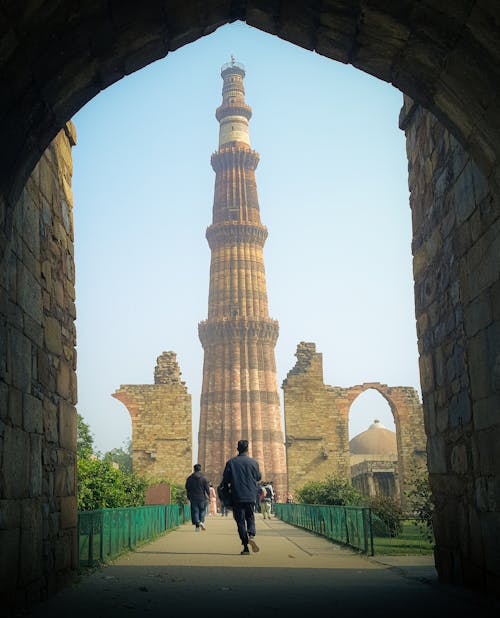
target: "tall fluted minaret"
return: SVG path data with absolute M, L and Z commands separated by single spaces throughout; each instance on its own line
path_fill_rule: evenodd
M 208 478 L 214 482 L 220 481 L 226 459 L 236 455 L 237 440 L 249 439 L 250 453 L 259 462 L 264 480 L 273 481 L 277 493 L 284 499 L 286 488 L 286 466 L 274 350 L 278 335 L 278 322 L 269 318 L 263 251 L 268 229 L 261 224 L 255 176 L 259 156 L 250 146 L 248 122 L 253 112 L 245 102 L 243 80 L 245 73 L 244 67 L 233 59 L 220 70 L 223 80 L 222 103 L 215 113 L 220 124 L 219 150 L 212 155 L 211 162 L 216 174 L 212 224 L 208 227 L 206 235 L 211 251 L 208 319 L 199 324 L 199 335 L 204 351 L 204 363 L 200 415 L 199 444 L 199 461 Z

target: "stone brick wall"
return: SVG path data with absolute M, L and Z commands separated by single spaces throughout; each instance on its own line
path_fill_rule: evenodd
M 428 437 L 429 469 L 435 505 L 436 562 L 439 574 L 445 580 L 499 590 L 500 583 L 500 412 L 500 203 L 493 196 L 484 177 L 462 147 L 432 115 L 406 97 L 399 124 L 406 132 L 411 198 L 416 312 L 426 433 Z
M 76 566 L 76 535 L 77 513 L 76 490 L 76 383 L 74 262 L 71 177 L 72 173 L 71 149 L 76 139 L 73 125 L 69 122 L 44 153 L 28 181 L 16 206 L 13 223 L 14 232 L 0 268 L 0 586 L 5 591 L 1 603 L 21 605 L 40 598 L 62 585 Z
M 192 421 L 191 396 L 188 392 L 184 382 L 180 380 L 181 373 L 174 352 L 164 352 L 158 357 L 155 372 L 155 385 L 122 385 L 112 396 L 124 403 L 130 413 L 132 421 L 132 449 L 133 471 L 152 479 L 164 480 L 183 485 L 187 477 L 192 471 Z
M 302 342 L 297 347 L 297 362 L 283 383 L 284 401 L 288 490 L 294 495 L 297 489 L 309 481 L 324 480 L 326 476 L 331 474 L 350 478 L 350 462 L 348 430 L 336 405 L 336 396 L 344 389 L 334 389 L 324 385 L 323 376 L 322 354 L 316 352 L 316 344 Z
M 312 480 L 322 480 L 329 474 L 350 478 L 349 432 L 348 428 L 350 407 L 356 398 L 367 389 L 375 389 L 386 399 L 394 416 L 398 448 L 398 477 L 401 485 L 405 485 L 412 469 L 425 463 L 425 438 L 422 408 L 416 391 L 411 387 L 391 387 L 378 383 L 367 383 L 347 388 L 325 385 L 323 381 L 322 355 L 316 352 L 316 344 L 302 342 L 297 347 L 297 363 L 283 382 L 289 491 L 293 493 L 306 482 Z

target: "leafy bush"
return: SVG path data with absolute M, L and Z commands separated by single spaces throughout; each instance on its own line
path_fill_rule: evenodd
M 181 506 L 189 503 L 186 491 L 185 486 L 177 484 L 171 484 L 171 501 L 173 504 L 177 504 Z
M 373 533 L 375 536 L 390 537 L 395 537 L 402 533 L 403 527 L 402 522 L 404 514 L 399 503 L 394 498 L 383 496 L 375 496 L 368 499 L 368 503 L 374 515 L 373 520 Z
M 78 510 L 96 510 L 94 509 L 140 506 L 144 505 L 145 490 L 148 482 L 142 477 L 119 469 L 114 469 L 110 463 L 103 460 L 79 458 L 78 463 Z
M 420 526 L 423 534 L 428 540 L 433 540 L 432 519 L 434 508 L 432 501 L 431 490 L 427 469 L 423 466 L 418 466 L 410 470 L 407 476 L 406 488 L 404 492 L 412 515 Z
M 338 505 L 350 505 L 352 506 L 361 505 L 363 501 L 363 497 L 351 484 L 349 480 L 333 476 L 329 476 L 323 481 L 312 481 L 305 484 L 302 488 L 297 491 L 297 497 L 299 502 L 307 504 Z

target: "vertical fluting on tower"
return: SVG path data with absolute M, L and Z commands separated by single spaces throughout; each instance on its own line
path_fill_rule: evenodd
M 205 234 L 211 251 L 208 318 L 199 324 L 199 335 L 204 351 L 203 383 L 200 406 L 199 461 L 210 480 L 219 482 L 225 461 L 236 453 L 237 440 L 249 439 L 251 455 L 258 459 L 264 480 L 272 480 L 279 495 L 284 499 L 286 488 L 286 465 L 274 351 L 278 335 L 278 322 L 269 318 L 263 251 L 268 230 L 261 224 L 255 174 L 260 155 L 251 149 L 248 122 L 252 114 L 251 108 L 245 103 L 243 80 L 245 73 L 244 66 L 233 60 L 222 67 L 221 74 L 223 80 L 222 103 L 215 113 L 220 124 L 219 149 L 211 156 L 211 164 L 216 174 L 212 221 Z

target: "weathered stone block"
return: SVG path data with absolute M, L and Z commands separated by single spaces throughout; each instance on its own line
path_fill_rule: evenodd
M 452 397 L 449 403 L 449 415 L 450 427 L 464 426 L 468 424 L 472 417 L 472 412 L 471 403 L 468 391 L 463 391 Z
M 39 217 L 39 211 L 37 206 L 31 197 L 25 189 L 21 198 L 19 206 L 22 206 L 22 232 L 24 240 L 30 251 L 35 258 L 39 259 L 40 253 Z
M 23 428 L 30 433 L 37 433 L 41 434 L 43 431 L 43 425 L 42 402 L 41 400 L 26 393 L 23 396 Z
M 57 380 L 57 393 L 62 397 L 67 400 L 71 400 L 72 396 L 72 385 L 71 381 L 72 375 L 72 370 L 70 365 L 65 361 L 61 360 L 58 367 Z
M 45 399 L 43 403 L 43 418 L 44 434 L 47 441 L 57 443 L 59 434 L 58 429 L 58 413 L 57 406 L 50 401 Z
M 492 306 L 488 290 L 484 292 L 465 307 L 464 314 L 465 324 L 467 335 L 471 337 L 477 334 L 481 330 L 488 326 L 492 320 Z
M 17 296 L 17 301 L 23 311 L 33 318 L 32 319 L 41 324 L 42 319 L 41 286 L 33 274 L 28 270 L 24 264 L 18 264 Z
M 11 384 L 22 391 L 26 392 L 30 392 L 31 388 L 31 342 L 21 331 L 12 328 L 8 330 L 8 351 L 10 359 L 10 367 L 9 376 Z
M 62 571 L 70 568 L 71 564 L 72 547 L 71 546 L 71 538 L 66 535 L 56 539 L 54 546 L 54 550 L 55 558 L 54 567 L 56 571 Z
M 62 338 L 61 325 L 60 321 L 51 317 L 45 319 L 44 328 L 44 337 L 46 348 L 49 352 L 58 356 L 62 354 Z
M 59 405 L 59 430 L 60 446 L 69 450 L 76 451 L 77 427 L 77 415 L 76 410 L 73 405 L 65 401 L 61 401 Z
M 438 435 L 428 438 L 427 445 L 428 443 L 428 457 L 427 455 L 429 473 L 434 474 L 445 474 L 447 471 L 447 464 L 446 445 L 442 436 Z
M 61 506 L 61 527 L 63 530 L 68 528 L 72 528 L 76 527 L 77 523 L 77 503 L 76 496 L 71 496 L 67 497 L 62 497 L 60 502 Z
M 491 397 L 474 403 L 473 414 L 474 426 L 476 430 L 489 428 L 500 424 L 500 395 L 494 395 Z
M 43 523 L 39 501 L 35 499 L 33 500 L 23 500 L 22 509 L 22 523 L 20 545 L 20 553 L 19 576 L 20 584 L 24 585 L 36 579 L 42 575 L 42 555 Z
M 22 409 L 23 394 L 21 391 L 15 388 L 11 387 L 9 390 L 9 412 L 8 416 L 13 426 L 22 427 L 23 421 L 23 407 Z
M 30 473 L 29 490 L 29 495 L 32 497 L 40 496 L 42 492 L 42 476 L 43 472 L 42 459 L 42 436 L 35 434 L 31 434 L 30 439 L 30 453 L 29 469 Z
M 486 333 L 485 331 L 481 331 L 474 337 L 468 340 L 468 364 L 472 399 L 475 401 L 489 397 L 491 393 L 490 376 L 490 368 L 488 362 L 488 351 Z
M 469 467 L 468 462 L 467 449 L 465 444 L 461 444 L 453 447 L 451 454 L 451 467 L 452 471 L 458 474 L 464 474 L 467 472 Z
M 4 497 L 8 499 L 19 498 L 25 497 L 29 495 L 29 475 L 30 445 L 29 434 L 17 428 L 6 426 L 4 434 L 4 446 L 3 463 L 0 473 L 0 484 L 4 489 Z M 18 457 L 21 452 L 23 457 Z
M 55 472 L 54 481 L 54 491 L 56 496 L 60 497 L 73 495 L 75 491 L 75 465 L 68 465 L 66 466 L 57 468 Z

